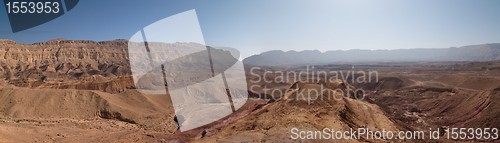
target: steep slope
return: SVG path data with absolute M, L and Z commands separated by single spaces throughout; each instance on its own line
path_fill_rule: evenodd
M 19 44 L 13 41 L 5 40 L 0 40 L 0 79 L 9 84 L 22 87 L 37 87 L 46 84 L 57 84 L 66 83 L 77 80 L 96 78 L 110 78 L 130 75 L 130 70 L 127 52 L 127 41 L 123 40 L 107 41 L 100 42 L 90 41 L 72 40 L 56 39 L 47 42 L 30 44 Z
M 116 139 L 121 139 L 126 142 L 134 141 L 125 138 L 136 139 L 146 137 L 147 134 L 156 134 L 160 135 L 173 134 L 177 129 L 177 125 L 174 121 L 174 115 L 169 96 L 144 95 L 134 90 L 130 90 L 117 94 L 110 94 L 105 92 L 84 90 L 44 89 L 10 88 L 1 88 L 0 93 L 0 126 L 0 140 L 7 141 L 11 140 L 17 142 L 21 141 L 25 142 L 46 141 L 66 142 L 83 141 L 87 142 L 92 140 L 98 142 L 116 141 Z M 102 134 L 105 130 L 107 134 Z
M 282 142 L 299 141 L 291 139 L 291 129 L 296 128 L 302 130 L 317 131 L 321 131 L 325 128 L 330 128 L 343 131 L 347 131 L 351 128 L 368 128 L 374 130 L 380 130 L 382 129 L 395 131 L 403 129 L 390 120 L 378 106 L 362 100 L 352 99 L 343 95 L 339 92 L 313 92 L 309 94 L 308 90 L 318 90 L 322 88 L 335 89 L 346 89 L 339 86 L 343 84 L 311 83 L 302 83 L 294 85 L 286 94 L 285 98 L 269 104 L 255 111 L 243 118 L 223 128 L 217 134 L 198 140 L 202 142 L 273 142 L 278 141 Z M 364 141 L 380 141 L 380 140 L 355 139 L 339 140 L 344 142 L 347 141 L 351 142 Z M 327 140 L 308 140 L 308 142 L 324 142 Z M 307 100 L 309 99 L 317 99 L 315 100 Z

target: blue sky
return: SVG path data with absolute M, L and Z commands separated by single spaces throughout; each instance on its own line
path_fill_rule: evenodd
M 500 42 L 500 1 L 496 0 L 412 0 L 314 0 L 224 0 L 206 1 L 184 0 L 143 0 L 139 1 L 115 0 L 81 0 L 79 4 L 70 12 L 50 22 L 28 30 L 13 34 L 10 30 L 6 15 L 4 5 L 0 6 L 0 39 L 11 39 L 24 43 L 39 42 L 57 38 L 91 40 L 98 40 L 129 39 L 132 35 L 143 27 L 163 18 L 192 9 L 196 9 L 204 36 L 207 45 L 232 47 L 239 49 L 244 57 L 270 50 L 312 50 L 316 49 L 320 51 L 346 49 L 389 49 L 412 48 L 443 48 L 447 47 Z

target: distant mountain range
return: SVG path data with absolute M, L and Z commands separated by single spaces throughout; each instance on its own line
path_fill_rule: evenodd
M 413 49 L 381 50 L 341 50 L 322 52 L 317 50 L 295 51 L 290 51 L 286 52 L 278 50 L 269 51 L 258 55 L 254 55 L 244 59 L 243 62 L 247 65 L 273 66 L 280 65 L 294 65 L 317 64 L 346 63 L 385 62 L 426 62 L 449 61 L 489 61 L 500 60 L 500 43 L 495 43 L 493 44 L 486 44 L 465 46 L 461 47 L 441 48 L 429 49 L 431 48 Z

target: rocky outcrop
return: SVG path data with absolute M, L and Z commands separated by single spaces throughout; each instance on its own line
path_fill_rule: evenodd
M 118 85 L 122 87 L 131 87 L 133 83 L 126 80 L 132 80 L 129 78 L 118 78 L 130 75 L 130 71 L 127 50 L 128 41 L 124 40 L 119 40 L 99 42 L 94 41 L 72 40 L 56 39 L 45 42 L 30 44 L 20 44 L 10 40 L 0 40 L 0 78 L 12 85 L 24 87 L 34 87 L 45 86 L 54 87 L 55 84 L 59 88 L 95 89 L 114 92 L 120 91 L 123 89 L 116 89 Z M 89 84 L 91 83 L 99 83 L 97 84 Z M 84 83 L 79 85 L 79 82 Z
M 356 130 L 359 128 L 367 128 L 371 130 L 380 130 L 382 129 L 394 131 L 404 129 L 385 115 L 387 114 L 376 105 L 363 100 L 351 98 L 342 94 L 339 90 L 344 90 L 348 87 L 353 87 L 341 81 L 336 81 L 332 82 L 306 83 L 298 83 L 293 85 L 287 92 L 284 99 L 268 104 L 233 123 L 226 126 L 214 135 L 210 135 L 195 142 L 264 142 L 268 141 L 295 142 L 300 142 L 305 140 L 296 140 L 292 139 L 292 130 L 297 129 L 303 131 L 321 131 L 326 128 L 342 131 L 347 131 L 351 128 Z M 341 139 L 335 140 L 341 142 L 388 142 L 391 140 L 383 140 L 367 139 L 363 137 L 358 139 Z M 316 140 L 308 140 L 305 142 L 327 142 L 332 140 L 316 138 Z M 322 89 L 331 89 L 338 92 L 307 92 L 309 91 L 318 91 Z

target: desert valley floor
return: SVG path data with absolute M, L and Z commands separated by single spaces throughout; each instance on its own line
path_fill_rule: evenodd
M 216 122 L 188 132 L 179 132 L 175 123 L 173 110 L 169 96 L 145 95 L 128 86 L 130 78 L 124 77 L 105 77 L 98 81 L 78 83 L 73 80 L 72 86 L 45 86 L 45 82 L 38 86 L 17 86 L 5 80 L 0 91 L 0 141 L 6 142 L 136 142 L 197 141 L 201 142 L 212 141 L 244 141 L 253 142 L 290 140 L 290 131 L 291 127 L 309 129 L 335 128 L 342 129 L 364 127 L 377 129 L 422 130 L 429 128 L 468 127 L 480 128 L 484 127 L 499 128 L 500 111 L 500 63 L 492 62 L 465 62 L 463 63 L 390 63 L 363 65 L 356 65 L 356 70 L 377 70 L 379 74 L 379 82 L 349 85 L 365 89 L 366 98 L 362 100 L 346 98 L 342 100 L 324 100 L 309 104 L 305 101 L 287 100 L 281 97 L 286 95 L 263 95 L 263 93 L 252 93 L 250 99 L 237 113 Z M 335 84 L 317 83 L 304 83 L 295 88 L 301 90 L 323 86 L 343 88 Z M 288 91 L 294 83 L 275 83 L 264 85 L 270 88 Z M 345 65 L 328 65 L 315 67 L 319 70 L 352 70 Z M 304 70 L 304 67 L 293 68 L 267 67 L 271 70 Z M 345 141 L 388 141 L 359 139 Z M 90 84 L 99 87 L 86 89 Z M 324 142 L 321 140 L 309 140 L 313 142 Z M 254 77 L 248 75 L 249 80 Z M 451 140 L 438 140 L 446 142 Z
M 477 128 L 500 128 L 500 62 L 427 62 L 334 64 L 315 65 L 314 70 L 347 72 L 352 71 L 378 71 L 377 79 L 362 83 L 352 82 L 358 75 L 343 80 L 323 81 L 312 78 L 310 82 L 251 82 L 258 75 L 271 80 L 278 76 L 276 71 L 307 71 L 307 66 L 281 67 L 283 66 L 261 67 L 252 75 L 250 70 L 253 66 L 245 65 L 249 90 L 249 99 L 244 106 L 225 118 L 204 126 L 184 132 L 178 131 L 178 126 L 174 118 L 174 111 L 169 95 L 148 95 L 137 91 L 132 80 L 127 59 L 126 41 L 110 41 L 104 42 L 55 40 L 47 42 L 28 45 L 16 43 L 12 41 L 1 41 L 0 56 L 0 142 L 235 142 L 266 142 L 301 141 L 291 139 L 290 129 L 295 128 L 311 130 L 320 130 L 324 128 L 333 128 L 341 130 L 352 128 L 363 128 L 412 131 L 458 127 Z M 344 90 L 351 88 L 363 89 L 365 98 L 356 100 L 351 96 L 332 94 L 337 100 L 319 100 L 311 102 L 306 100 L 296 100 L 299 94 L 305 91 L 318 88 L 337 89 Z M 347 142 L 389 142 L 401 140 L 387 140 L 360 138 L 341 140 Z M 454 140 L 439 139 L 431 141 L 442 142 L 454 142 Z M 411 142 L 426 142 L 431 140 L 402 140 Z M 325 93 L 307 94 L 308 97 L 320 96 Z M 280 91 L 272 93 L 265 92 L 264 88 Z M 325 140 L 308 140 L 303 142 L 325 142 Z M 275 71 L 268 74 L 264 76 L 265 71 Z M 495 141 L 493 140 L 473 140 L 477 141 Z

